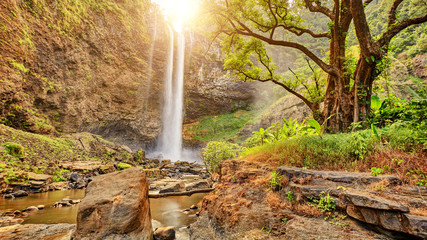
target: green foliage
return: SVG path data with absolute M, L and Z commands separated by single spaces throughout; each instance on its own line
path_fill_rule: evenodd
M 52 179 L 53 182 L 63 182 L 68 180 L 64 177 L 62 176 L 54 176 Z
M 279 135 L 278 140 L 284 138 L 290 138 L 299 135 L 304 135 L 303 130 L 304 132 L 304 128 L 303 127 L 305 123 L 304 120 L 301 124 L 296 120 L 291 119 L 293 118 L 289 118 L 287 121 L 285 117 L 281 120 L 285 123 L 282 126 L 282 127 L 279 132 Z
M 411 176 L 414 181 L 415 179 L 415 185 L 420 186 L 422 186 L 427 187 L 427 174 L 422 172 L 422 171 L 418 169 L 414 169 L 407 172 L 406 174 Z
M 229 113 L 223 114 L 216 116 L 209 116 L 203 117 L 197 125 L 193 126 L 190 131 L 194 134 L 194 138 L 199 140 L 206 141 L 218 141 L 231 139 L 238 140 L 234 139 L 238 131 L 248 123 L 252 119 L 256 113 L 248 111 L 238 111 L 234 113 Z
M 283 224 L 286 224 L 288 220 L 288 218 L 284 217 L 286 218 L 282 218 L 281 221 Z
M 369 122 L 372 124 L 383 127 L 399 120 L 406 110 L 407 108 L 407 101 L 399 99 L 394 95 L 390 95 L 379 104 L 380 99 L 376 96 L 371 97 L 371 102 L 374 102 L 374 106 L 371 105 L 372 111 Z
M 133 167 L 129 164 L 122 162 L 120 162 L 117 166 L 117 168 L 120 172 L 120 170 L 124 170 L 128 168 L 129 168 Z
M 329 193 L 326 194 L 325 191 L 322 191 L 319 195 L 319 199 L 316 199 L 309 197 L 309 200 L 311 200 L 311 204 L 310 202 L 309 205 L 316 207 L 322 212 L 330 212 L 335 210 L 336 208 L 335 200 L 331 197 Z
M 11 155 L 15 157 L 20 158 L 24 156 L 25 154 L 25 150 L 23 146 L 19 144 L 11 142 L 7 142 L 2 145 L 6 148 L 6 152 Z
M 370 132 L 364 131 L 357 131 L 359 132 L 355 132 L 351 133 L 351 136 L 348 143 L 351 154 L 358 159 L 363 160 L 366 154 L 371 150 L 372 150 L 372 146 L 373 144 Z
M 107 151 L 105 154 L 106 157 L 108 158 L 112 158 L 112 156 L 113 156 L 111 152 Z
M 13 59 L 11 59 L 10 62 L 13 66 L 13 67 L 17 69 L 23 73 L 28 73 L 29 71 L 28 67 L 27 69 L 23 64 L 18 63 Z
M 371 175 L 373 176 L 377 176 L 385 172 L 384 171 L 384 170 L 380 168 L 372 167 L 371 170 Z
M 73 136 L 56 137 L 36 134 L 14 129 L 0 124 L 0 157 L 0 171 L 5 172 L 9 171 L 22 172 L 32 172 L 42 174 L 48 174 L 64 178 L 69 171 L 64 169 L 60 169 L 57 167 L 61 162 L 80 161 L 94 161 L 111 162 L 111 159 L 107 159 L 104 155 L 106 153 L 102 151 L 92 152 L 88 152 L 81 148 L 79 142 L 78 146 L 74 146 L 74 141 L 81 141 L 88 144 L 92 141 L 104 141 L 106 140 L 95 139 L 89 134 L 78 134 L 78 140 Z M 19 154 L 12 155 L 14 152 Z
M 10 170 L 6 172 L 8 173 L 4 175 L 3 176 L 3 181 L 7 184 L 9 184 L 13 182 L 24 182 L 28 181 L 28 177 L 24 174 L 19 172 L 15 172 L 14 170 Z
M 374 134 L 379 138 L 381 138 L 386 135 L 389 127 L 394 124 L 397 126 L 405 126 L 410 129 L 412 129 L 413 141 L 423 144 L 427 142 L 427 98 L 421 99 L 422 98 L 413 99 L 409 102 L 399 99 L 393 95 L 390 95 L 380 103 L 380 99 L 376 96 L 372 96 L 372 112 L 369 121 L 371 124 L 371 128 Z M 377 131 L 377 126 L 384 127 L 381 132 Z M 424 97 L 427 97 L 422 92 L 418 92 Z
M 290 203 L 294 203 L 295 201 L 295 197 L 293 192 L 292 191 L 288 191 L 287 194 L 287 199 Z
M 293 120 L 290 117 L 288 121 L 286 118 L 282 118 L 283 122 L 284 122 L 282 126 L 274 125 L 266 129 L 262 128 L 258 131 L 253 132 L 253 135 L 246 140 L 244 144 L 247 147 L 253 147 L 261 145 L 265 143 L 273 143 L 283 139 L 291 138 L 302 135 L 310 135 L 314 133 L 311 129 L 304 126 L 305 122 L 304 120 L 300 125 L 297 120 Z
M 275 191 L 273 190 L 277 189 L 275 188 L 280 186 L 280 182 L 282 179 L 284 177 L 275 171 L 272 171 L 271 173 L 271 177 L 269 183 L 269 189 L 268 187 L 267 191 L 271 190 Z
M 263 145 L 266 138 L 267 140 L 269 137 L 273 137 L 274 139 L 274 135 L 273 135 L 267 131 L 271 129 L 269 128 L 265 130 L 264 128 L 260 128 L 259 131 L 254 131 L 253 134 L 257 136 L 261 139 L 261 145 Z
M 218 165 L 220 162 L 228 159 L 232 159 L 236 157 L 237 157 L 241 150 L 241 146 L 240 148 L 239 145 L 223 141 L 212 141 L 207 144 L 207 146 L 202 151 L 203 161 L 206 166 L 208 171 L 211 173 L 213 173 L 217 171 Z
M 142 163 L 144 160 L 144 155 L 145 155 L 143 150 L 141 149 L 140 148 L 137 152 L 136 160 L 138 163 Z

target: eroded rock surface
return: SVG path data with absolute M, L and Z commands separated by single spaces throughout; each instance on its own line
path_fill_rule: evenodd
M 201 213 L 198 221 L 191 225 L 190 230 L 191 239 L 343 239 L 426 239 L 426 217 L 419 214 L 424 207 L 422 192 L 419 197 L 409 194 L 412 201 L 406 201 L 409 197 L 391 193 L 402 188 L 398 178 L 391 176 L 372 177 L 368 174 L 324 171 L 317 171 L 287 167 L 282 167 L 275 169 L 261 163 L 230 160 L 221 163 L 219 167 L 220 178 L 215 190 L 204 198 L 201 205 Z M 321 194 L 330 196 L 336 205 L 336 209 L 327 214 L 306 203 L 319 198 Z M 369 189 L 376 184 L 382 184 L 388 182 L 391 190 L 386 195 Z M 283 177 L 275 188 L 271 188 L 269 181 L 273 170 L 279 172 Z M 370 229 L 374 225 L 379 232 Z
M 53 224 L 49 225 L 45 224 L 27 224 L 23 225 L 14 225 L 0 228 L 0 239 L 15 240 L 34 240 L 38 239 L 43 240 L 69 240 L 75 228 L 75 224 Z
M 95 178 L 88 186 L 85 197 L 80 203 L 77 221 L 77 227 L 73 239 L 152 239 L 151 213 L 150 212 L 148 196 L 148 182 L 144 170 L 136 168 L 130 168 L 130 169 L 99 176 Z

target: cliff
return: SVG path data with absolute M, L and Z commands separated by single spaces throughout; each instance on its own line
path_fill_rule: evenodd
M 116 0 L 88 1 L 8 0 L 1 3 L 0 16 L 0 122 L 15 128 L 37 133 L 51 134 L 87 131 L 101 135 L 106 138 L 135 148 L 153 143 L 161 128 L 160 121 L 161 113 L 163 80 L 168 42 L 167 25 L 157 8 L 147 0 L 130 1 Z M 186 121 L 191 122 L 203 115 L 226 111 L 247 105 L 251 98 L 251 92 L 245 84 L 229 81 L 218 58 L 220 54 L 215 55 L 216 49 L 205 52 L 208 42 L 192 33 L 186 33 L 187 37 L 186 75 L 185 80 Z

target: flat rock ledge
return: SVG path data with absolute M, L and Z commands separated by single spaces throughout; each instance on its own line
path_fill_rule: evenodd
M 288 189 L 296 194 L 298 199 L 317 198 L 321 192 L 329 193 L 332 196 L 339 207 L 345 210 L 349 216 L 362 222 L 370 224 L 384 229 L 402 233 L 414 239 L 427 239 L 427 216 L 418 214 L 413 214 L 413 212 L 427 212 L 427 204 L 425 200 L 427 197 L 427 192 L 425 187 L 409 187 L 399 186 L 402 184 L 398 177 L 385 175 L 374 177 L 367 173 L 358 173 L 327 171 L 318 171 L 283 166 L 276 169 L 279 174 L 286 176 L 289 180 Z M 376 185 L 386 185 L 391 190 L 375 191 Z M 399 187 L 399 192 L 393 190 L 393 186 Z
M 214 184 L 215 190 L 205 196 L 200 205 L 200 212 L 198 220 L 189 226 L 191 240 L 225 239 L 302 239 L 361 239 L 427 239 L 427 202 L 427 190 L 423 187 L 408 186 L 402 183 L 398 177 L 384 175 L 372 176 L 368 173 L 355 173 L 332 171 L 321 171 L 282 166 L 275 168 L 263 163 L 238 160 L 227 160 L 219 164 L 219 171 L 218 182 Z M 322 213 L 315 208 L 306 204 L 329 194 L 337 208 L 329 213 Z M 273 171 L 283 176 L 277 186 L 272 187 L 269 182 Z
M 16 225 L 8 226 L 0 228 L 0 239 L 15 240 L 34 240 L 41 239 L 48 240 L 52 239 L 59 240 L 70 240 L 71 236 L 75 230 L 75 224 L 28 224 L 22 225 L 18 224 Z

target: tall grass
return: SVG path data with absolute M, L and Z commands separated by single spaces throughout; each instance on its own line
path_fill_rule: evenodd
M 272 143 L 247 149 L 242 152 L 241 157 L 248 160 L 265 162 L 276 166 L 285 165 L 314 169 L 358 171 L 369 171 L 372 167 L 389 168 L 393 172 L 392 166 L 396 165 L 394 171 L 398 168 L 412 169 L 416 169 L 422 172 L 427 172 L 427 165 L 425 162 L 427 155 L 420 144 L 413 138 L 413 130 L 401 127 L 391 128 L 385 135 L 380 138 L 373 134 L 371 130 L 366 130 L 350 133 L 325 134 L 323 139 L 316 135 L 300 136 L 293 138 L 285 139 Z M 396 164 L 396 159 L 402 160 L 398 167 Z

